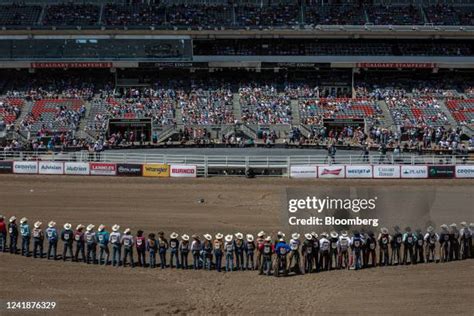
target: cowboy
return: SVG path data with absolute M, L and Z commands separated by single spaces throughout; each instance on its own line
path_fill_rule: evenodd
M 86 231 L 84 235 L 87 250 L 86 253 L 86 260 L 87 264 L 91 264 L 89 263 L 91 262 L 96 265 L 97 257 L 97 236 L 95 232 L 94 231 L 95 226 L 93 224 L 89 224 L 86 228 Z
M 380 233 L 378 237 L 379 251 L 379 265 L 382 266 L 386 266 L 390 265 L 389 246 L 391 242 L 391 237 L 389 233 L 389 231 L 386 227 L 382 227 L 380 231 Z
M 324 270 L 329 270 L 330 262 L 330 241 L 327 239 L 328 235 L 325 231 L 320 236 L 319 242 L 320 250 L 320 264 L 319 262 L 320 267 Z
M 366 247 L 364 263 L 365 263 L 365 267 L 369 266 L 369 262 L 371 262 L 370 264 L 371 268 L 376 266 L 376 252 L 377 242 L 375 236 L 373 232 L 369 231 L 366 235 L 365 242 Z
M 48 242 L 47 259 L 49 260 L 52 255 L 54 261 L 55 260 L 56 260 L 57 255 L 57 251 L 58 235 L 56 227 L 56 222 L 52 221 L 51 220 L 48 224 L 48 228 L 46 230 L 46 236 L 48 240 Z
M 138 259 L 138 263 L 140 267 L 145 267 L 146 265 L 146 241 L 142 230 L 138 230 L 137 233 L 135 240 L 136 247 Z
M 349 248 L 351 240 L 349 236 L 348 237 L 348 232 L 344 230 L 339 237 L 339 240 L 337 246 L 338 246 L 339 260 L 339 265 L 337 265 L 341 268 L 348 269 L 350 265 L 349 264 L 350 257 L 349 252 Z
M 158 244 L 155 238 L 155 234 L 154 233 L 150 233 L 149 235 L 148 233 L 148 238 L 146 244 L 146 248 L 149 253 L 150 259 L 150 268 L 155 268 L 156 266 L 156 254 L 158 250 Z
M 159 233 L 158 231 L 158 250 L 160 258 L 160 265 L 161 269 L 167 268 L 166 267 L 166 253 L 169 246 L 167 239 L 164 236 L 164 232 L 160 231 Z
M 235 251 L 234 247 L 233 236 L 229 234 L 225 236 L 225 242 L 224 246 L 225 256 L 226 261 L 225 266 L 226 272 L 230 272 L 233 271 L 234 267 L 234 251 Z
M 337 232 L 335 231 L 331 231 L 330 234 L 329 238 L 330 246 L 330 254 L 329 269 L 331 270 L 335 268 L 339 268 L 338 263 L 338 251 L 337 244 L 339 240 L 339 236 Z
M 206 234 L 205 233 L 204 238 L 205 239 L 202 245 L 202 249 L 201 253 L 203 264 L 203 268 L 206 269 L 211 270 L 212 264 L 212 259 L 213 255 L 212 252 L 213 248 L 212 243 L 212 237 L 210 234 Z
M 391 239 L 391 250 L 392 248 L 391 257 L 391 263 L 395 265 L 399 265 L 401 256 L 400 254 L 401 246 L 403 242 L 403 235 L 400 231 L 400 227 L 399 226 L 395 226 L 394 228 L 395 232 Z
M 119 232 L 120 226 L 116 224 L 112 226 L 112 232 L 110 235 L 110 242 L 112 246 L 112 266 L 120 267 L 121 249 L 121 233 Z
M 179 253 L 178 255 L 179 249 L 179 245 L 178 234 L 174 232 L 170 235 L 169 246 L 170 244 L 170 268 L 174 268 L 174 259 L 176 259 L 176 267 L 179 268 Z
M 301 274 L 302 272 L 301 268 L 300 247 L 300 234 L 296 233 L 293 233 L 290 240 L 289 244 L 290 250 L 288 261 L 287 270 L 289 271 L 294 270 L 296 274 Z
M 470 223 L 469 225 L 469 229 L 471 238 L 469 240 L 470 250 L 471 258 L 474 258 L 474 243 L 472 242 L 474 234 L 474 223 Z
M 311 273 L 312 271 L 313 251 L 313 240 L 312 242 L 313 236 L 309 233 L 304 234 L 305 238 L 305 239 L 302 244 L 303 264 L 305 274 L 306 273 Z
M 83 263 L 84 262 L 86 262 L 85 249 L 85 245 L 83 228 L 85 228 L 85 226 L 81 224 L 80 224 L 76 227 L 76 231 L 74 233 L 74 239 L 76 244 L 75 257 L 75 261 L 78 262 L 79 260 L 79 253 L 81 254 Z
M 450 240 L 450 250 L 449 254 L 450 260 L 459 260 L 460 256 L 460 245 L 459 240 L 460 234 L 456 224 L 454 223 L 450 225 L 450 230 L 449 234 Z
M 191 251 L 193 258 L 193 268 L 196 270 L 200 268 L 200 262 L 199 262 L 201 247 L 202 249 L 201 242 L 198 235 L 194 234 L 193 233 L 192 238 L 193 240 L 191 244 Z
M 320 271 L 320 242 L 318 238 L 319 237 L 317 233 L 313 232 L 311 234 L 313 238 L 313 260 L 315 264 L 316 269 L 316 273 Z
M 1 250 L 2 252 L 6 252 L 7 233 L 6 224 L 5 226 L 4 218 L 1 214 L 0 216 L 0 244 Z
M 253 270 L 255 269 L 254 260 L 254 254 L 256 247 L 256 246 L 253 235 L 247 233 L 246 237 L 246 241 L 244 249 L 245 251 L 245 255 L 246 261 L 245 268 L 249 270 Z
M 16 218 L 17 217 L 13 216 L 9 219 L 8 231 L 10 236 L 10 245 L 9 250 L 10 248 L 10 253 L 14 253 L 15 255 L 17 252 L 17 246 L 18 232 L 18 228 L 16 222 Z
M 181 261 L 181 268 L 184 269 L 188 269 L 188 255 L 190 250 L 189 237 L 189 236 L 185 234 L 181 236 L 182 241 L 179 246 L 180 257 Z
M 357 270 L 361 269 L 362 265 L 362 250 L 363 240 L 360 233 L 357 230 L 353 232 L 353 234 L 350 245 L 352 252 L 352 264 L 356 271 Z
M 261 265 L 262 259 L 262 252 L 259 250 L 262 248 L 265 241 L 265 235 L 264 231 L 260 231 L 257 235 L 256 242 L 256 255 L 257 253 L 256 260 L 256 266 L 259 270 Z
M 67 252 L 69 249 L 70 256 L 72 261 L 73 256 L 73 252 L 72 247 L 74 238 L 73 237 L 74 233 L 71 229 L 72 225 L 68 223 L 67 223 L 62 227 L 64 228 L 62 232 L 61 233 L 61 239 L 63 242 L 63 256 L 62 254 L 63 261 L 66 261 L 67 256 Z
M 421 229 L 417 229 L 416 231 L 415 238 L 416 236 L 415 255 L 415 260 L 414 262 L 415 264 L 420 263 L 424 263 L 424 237 L 422 234 Z
M 223 243 L 222 239 L 224 238 L 223 234 L 219 233 L 215 234 L 215 239 L 213 243 L 213 249 L 215 260 L 215 265 L 217 272 L 221 272 L 222 263 L 223 251 Z
M 271 271 L 272 260 L 272 256 L 274 252 L 274 245 L 273 247 L 271 236 L 267 236 L 264 241 L 264 242 L 261 246 L 260 252 L 262 253 L 262 258 L 259 275 L 265 273 L 267 276 L 270 275 Z
M 110 240 L 110 236 L 109 232 L 105 230 L 105 225 L 101 224 L 98 228 L 98 232 L 97 232 L 96 236 L 99 246 L 99 264 L 102 264 L 107 265 L 109 262 L 110 257 L 110 253 L 108 245 Z M 103 260 L 104 252 L 106 256 L 105 261 L 103 261 Z
M 439 236 L 440 250 L 440 258 L 441 262 L 445 262 L 449 261 L 450 245 L 450 240 L 449 231 L 448 225 L 444 224 L 440 226 L 441 230 L 441 232 Z
M 31 233 L 27 218 L 23 217 L 20 221 L 20 233 L 22 237 L 22 241 L 21 254 L 24 256 L 29 256 L 30 252 L 30 243 Z
M 414 248 L 416 241 L 416 237 L 412 232 L 410 227 L 406 227 L 405 230 L 403 237 L 404 250 L 403 255 L 403 264 L 411 264 L 415 261 Z
M 130 260 L 130 265 L 133 269 L 135 265 L 133 257 L 134 239 L 132 235 L 131 236 L 131 232 L 130 228 L 126 228 L 124 232 L 121 239 L 121 243 L 122 243 L 124 251 L 123 258 L 123 266 L 124 268 L 127 264 L 127 258 L 131 259 Z
M 243 234 L 239 232 L 235 234 L 236 239 L 234 240 L 234 244 L 236 259 L 236 269 L 239 270 L 244 270 L 244 245 Z
M 460 223 L 461 227 L 460 234 L 461 250 L 462 254 L 461 258 L 464 260 L 470 258 L 471 256 L 471 245 L 472 235 L 470 230 L 468 227 L 466 222 L 462 222 Z
M 38 221 L 34 223 L 34 228 L 32 233 L 33 239 L 33 257 L 36 259 L 37 255 L 39 249 L 39 257 L 42 258 L 43 256 L 43 248 L 44 234 L 41 228 L 42 223 Z
M 279 239 L 277 245 L 276 243 L 275 249 L 276 259 L 274 265 L 274 276 L 278 277 L 280 274 L 280 272 L 283 268 L 283 272 L 284 276 L 288 276 L 287 261 L 287 255 L 291 250 L 290 246 L 286 243 L 284 237 L 283 237 Z M 281 235 L 279 236 L 283 236 L 285 235 Z
M 430 225 L 427 229 L 427 233 L 425 234 L 424 239 L 426 246 L 426 262 L 430 262 L 437 261 L 436 256 L 436 243 L 439 239 L 438 233 L 434 232 L 434 228 Z

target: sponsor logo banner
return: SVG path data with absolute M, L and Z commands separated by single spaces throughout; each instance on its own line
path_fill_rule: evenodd
M 144 164 L 143 167 L 143 176 L 148 177 L 169 177 L 170 175 L 170 169 L 168 165 L 166 164 Z
M 462 166 L 458 165 L 455 169 L 455 174 L 457 178 L 474 178 L 474 165 L 466 165 Z
M 50 162 L 44 161 L 40 161 L 38 165 L 39 173 L 40 174 L 63 175 L 64 171 L 64 166 L 63 162 L 56 162 L 52 161 Z
M 357 63 L 357 67 L 360 68 L 413 68 L 435 68 L 437 64 L 431 63 Z
M 418 166 L 402 165 L 401 168 L 401 177 L 404 178 L 428 178 L 428 170 L 427 166 Z
M 142 165 L 140 164 L 117 164 L 117 175 L 122 176 L 142 176 Z
M 317 166 L 291 166 L 290 169 L 290 177 L 293 178 L 317 178 Z
M 85 68 L 110 68 L 114 65 L 113 64 L 108 62 L 33 62 L 35 63 L 31 63 L 31 68 Z
M 15 161 L 13 167 L 13 169 L 14 173 L 21 174 L 37 174 L 38 172 L 38 165 L 36 161 L 28 161 L 30 162 L 22 161 Z
M 343 165 L 339 165 L 335 166 L 318 166 L 318 177 L 321 178 L 344 178 L 345 176 L 345 166 Z
M 13 173 L 13 162 L 11 161 L 0 161 L 0 174 L 11 173 Z
M 68 175 L 89 175 L 90 172 L 89 163 L 75 162 L 65 162 L 64 166 L 65 174 Z
M 346 171 L 346 178 L 371 178 L 373 177 L 372 166 L 368 165 L 348 165 L 345 167 Z
M 93 175 L 102 175 L 111 176 L 116 175 L 116 164 L 112 163 L 90 163 L 90 174 Z
M 431 178 L 454 178 L 455 172 L 455 166 L 428 166 L 428 177 Z
M 195 177 L 197 176 L 196 167 L 197 166 L 183 165 L 171 165 L 170 168 L 170 176 L 173 177 Z
M 398 165 L 375 165 L 373 168 L 374 178 L 400 178 L 400 166 Z

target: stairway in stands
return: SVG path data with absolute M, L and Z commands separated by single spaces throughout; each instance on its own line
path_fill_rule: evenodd
M 77 138 L 86 139 L 92 141 L 96 140 L 90 134 L 85 132 L 85 129 L 88 123 L 89 119 L 91 119 L 90 114 L 91 116 L 91 111 L 92 103 L 88 101 L 84 101 L 84 105 L 86 109 L 85 117 L 81 119 L 79 125 L 76 135 Z
M 292 119 L 292 123 L 293 125 L 297 125 L 301 124 L 300 112 L 299 109 L 298 100 L 296 99 L 292 99 L 291 102 Z
M 439 99 L 440 108 L 446 115 L 451 126 L 452 127 L 457 127 L 458 125 L 457 121 L 456 121 L 447 107 L 446 103 L 444 99 Z
M 388 106 L 384 100 L 378 100 L 377 103 L 382 111 L 383 113 L 384 118 L 382 122 L 383 127 L 387 129 L 389 129 L 395 132 L 396 130 L 396 128 L 395 123 L 388 107 Z
M 240 122 L 241 116 L 241 111 L 240 98 L 239 93 L 234 93 L 233 96 L 233 109 L 234 119 L 239 120 Z

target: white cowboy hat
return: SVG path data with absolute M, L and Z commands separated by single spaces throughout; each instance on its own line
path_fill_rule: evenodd
M 265 235 L 264 231 L 260 231 L 257 235 L 257 237 L 261 237 L 265 236 Z
M 100 224 L 98 228 L 98 231 L 103 231 L 105 227 L 105 225 L 104 224 Z
M 225 241 L 228 242 L 232 241 L 233 237 L 233 236 L 229 234 L 230 235 L 226 235 L 225 237 Z
M 189 236 L 185 234 L 181 236 L 182 240 L 187 241 L 189 240 Z
M 440 227 L 441 229 L 446 230 L 448 229 L 448 226 L 446 224 L 442 224 Z
M 457 228 L 457 224 L 456 223 L 452 223 L 450 226 L 450 227 L 455 228 Z
M 265 239 L 265 241 L 272 241 L 272 240 L 271 236 L 267 236 Z
M 23 217 L 22 219 L 21 217 L 20 223 L 22 224 L 28 221 L 29 220 L 25 217 Z
M 318 238 L 318 234 L 314 232 L 311 232 L 311 236 L 312 234 L 313 238 L 317 239 L 315 238 Z
M 224 237 L 223 234 L 219 233 L 218 232 L 215 236 L 216 239 L 219 240 L 223 238 Z
M 381 228 L 381 233 L 384 234 L 388 234 L 389 231 L 388 228 L 384 227 Z
M 126 228 L 124 232 L 124 234 L 126 234 L 130 233 L 131 229 L 130 231 L 130 228 Z
M 212 236 L 209 234 L 205 234 L 203 235 L 205 239 L 209 241 L 212 240 Z
M 51 220 L 48 224 L 48 227 L 55 227 L 56 226 L 56 222 L 52 221 Z
M 432 231 L 433 233 L 434 228 L 432 226 L 428 226 L 430 227 L 427 227 L 427 232 L 431 233 Z
M 348 232 L 344 230 L 345 231 L 341 231 L 341 236 L 343 237 L 347 237 L 348 236 Z M 388 230 L 387 231 L 388 233 Z
M 34 223 L 34 227 L 37 228 L 39 228 L 42 224 L 42 222 L 38 221 Z
M 179 235 L 175 232 L 174 232 L 170 234 L 170 238 L 172 239 L 176 239 Z
M 312 240 L 313 236 L 309 233 L 307 233 L 304 235 L 307 240 Z
M 81 224 L 79 224 L 78 226 L 77 224 L 76 230 L 78 230 L 84 228 L 85 226 Z
M 328 236 L 329 235 L 325 232 L 323 232 L 323 234 L 322 232 L 320 236 L 325 237 L 327 238 Z
M 193 234 L 191 237 L 191 238 L 196 239 L 198 239 L 199 241 L 200 237 L 196 234 Z
M 116 224 L 112 226 L 112 231 L 116 232 L 117 231 L 120 229 L 120 226 Z
M 239 232 L 240 233 L 236 233 L 235 236 L 236 238 L 240 240 L 241 239 L 243 239 L 243 234 Z
M 247 234 L 246 236 L 246 240 L 249 242 L 253 242 L 254 240 L 254 236 L 250 234 Z
M 63 229 L 70 230 L 72 226 L 70 223 L 65 223 L 63 227 L 65 228 Z
M 9 221 L 10 223 L 15 221 L 17 218 L 15 216 L 11 216 L 13 217 L 10 217 Z
M 464 221 L 460 223 L 461 227 L 466 228 L 467 226 L 467 222 Z
M 277 234 L 277 236 L 285 237 L 285 234 L 283 232 L 279 231 Z
M 94 229 L 95 227 L 95 225 L 91 224 L 89 224 L 86 228 L 87 231 L 90 231 Z
M 293 233 L 292 235 L 292 239 L 296 239 L 295 240 L 300 238 L 300 234 L 298 233 Z
M 335 231 L 331 231 L 330 234 L 331 238 L 337 238 L 338 237 L 338 233 Z
M 474 228 L 474 223 L 470 223 L 469 226 L 470 228 Z

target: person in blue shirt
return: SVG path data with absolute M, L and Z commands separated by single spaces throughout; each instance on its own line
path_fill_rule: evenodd
M 108 245 L 110 236 L 109 232 L 105 230 L 105 225 L 101 224 L 98 228 L 97 236 L 97 240 L 99 245 L 99 256 L 98 261 L 100 265 L 102 264 L 107 265 L 109 262 L 110 253 Z M 104 262 L 103 259 L 104 254 L 105 252 L 106 257 Z
M 352 252 L 353 263 L 355 270 L 358 270 L 362 268 L 362 254 L 363 240 L 361 234 L 356 229 L 353 234 L 350 244 Z
M 22 245 L 21 252 L 22 256 L 29 256 L 30 254 L 30 250 L 29 245 L 30 247 L 31 231 L 28 222 L 28 218 L 23 217 L 20 221 L 20 233 L 22 237 Z
M 46 236 L 48 240 L 47 260 L 48 258 L 48 261 L 52 255 L 54 261 L 58 257 L 56 256 L 57 252 L 58 235 L 56 227 L 56 222 L 52 221 L 48 223 L 48 227 L 46 230 Z
M 277 256 L 277 259 L 274 271 L 274 276 L 279 276 L 281 268 L 282 269 L 285 276 L 288 274 L 287 265 L 287 255 L 291 250 L 290 246 L 286 243 L 283 237 L 281 238 L 280 238 L 275 247 L 275 252 Z

